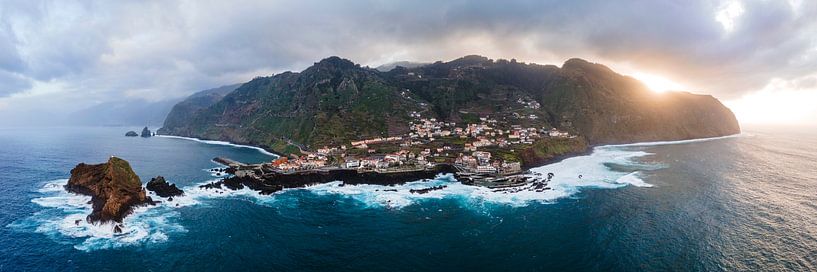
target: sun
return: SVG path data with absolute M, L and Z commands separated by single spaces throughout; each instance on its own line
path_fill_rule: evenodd
M 685 90 L 684 86 L 665 77 L 659 75 L 643 72 L 634 72 L 631 76 L 637 79 L 643 83 L 651 90 L 656 92 L 661 93 L 668 91 Z

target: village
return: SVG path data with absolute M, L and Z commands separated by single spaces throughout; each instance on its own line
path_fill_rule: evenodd
M 461 126 L 453 122 L 446 122 L 431 118 L 426 118 L 417 112 L 411 112 L 410 133 L 400 136 L 382 137 L 352 141 L 348 145 L 326 146 L 299 156 L 282 156 L 272 162 L 255 165 L 242 165 L 236 175 L 255 175 L 273 172 L 280 174 L 296 173 L 307 171 L 325 171 L 341 169 L 353 169 L 359 172 L 392 173 L 419 171 L 433 168 L 440 163 L 454 166 L 459 174 L 501 177 L 522 173 L 522 164 L 517 160 L 509 160 L 490 152 L 494 150 L 508 150 L 512 153 L 514 147 L 533 144 L 537 140 L 547 138 L 572 138 L 577 136 L 553 128 L 545 127 L 525 127 L 516 124 L 510 125 L 489 117 L 479 117 L 479 123 L 465 124 Z M 528 107 L 539 107 L 538 103 L 534 102 L 518 101 Z

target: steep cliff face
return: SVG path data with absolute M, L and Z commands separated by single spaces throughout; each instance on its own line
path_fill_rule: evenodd
M 551 116 L 552 122 L 558 127 L 575 131 L 586 137 L 591 144 L 609 144 L 664 140 L 677 140 L 712 137 L 736 134 L 740 132 L 740 127 L 733 113 L 712 96 L 706 95 L 697 95 L 685 92 L 655 93 L 635 79 L 618 74 L 603 65 L 590 63 L 579 59 L 570 59 L 542 88 L 531 90 Z
M 586 139 L 589 145 L 713 137 L 740 133 L 740 128 L 732 112 L 713 97 L 680 92 L 656 94 L 635 79 L 618 74 L 604 66 L 579 59 L 568 60 L 562 67 L 520 63 L 513 60 L 492 60 L 479 56 L 467 56 L 448 62 L 441 62 L 410 68 L 398 67 L 387 72 L 361 67 L 349 61 L 335 57 L 328 58 L 299 73 L 288 72 L 269 77 L 257 78 L 245 84 L 216 103 L 174 123 L 166 123 L 161 132 L 168 134 L 223 140 L 263 146 L 278 152 L 288 154 L 301 148 L 312 149 L 325 145 L 346 144 L 350 141 L 375 136 L 398 135 L 406 132 L 409 114 L 415 110 L 424 116 L 460 123 L 477 123 L 480 116 L 516 115 L 537 117 L 514 119 L 525 127 L 553 127 L 572 132 Z M 518 101 L 536 101 L 541 107 L 527 107 Z M 180 116 L 168 116 L 169 121 Z
M 244 84 L 217 103 L 187 119 L 185 123 L 176 125 L 168 124 L 162 129 L 162 133 L 185 136 L 225 140 L 262 146 L 286 154 L 297 152 L 299 148 L 305 149 L 337 144 L 348 144 L 348 140 L 363 137 L 375 137 L 408 131 L 408 111 L 419 110 L 418 103 L 412 100 L 410 94 L 402 95 L 400 91 L 383 80 L 375 70 L 363 68 L 347 60 L 332 56 L 299 73 L 288 72 L 270 77 L 261 77 Z
M 234 84 L 201 91 L 191 95 L 180 102 L 174 105 L 165 119 L 163 127 L 174 128 L 178 128 L 183 126 L 199 111 L 207 108 L 220 101 L 228 94 L 237 89 L 242 84 Z M 168 134 L 161 129 L 156 132 L 162 134 Z M 184 133 L 179 131 L 176 133 Z
M 734 114 L 714 97 L 683 92 L 655 93 L 635 79 L 616 73 L 604 65 L 591 63 L 580 59 L 569 59 L 561 68 L 551 65 L 526 64 L 504 60 L 494 61 L 478 56 L 469 56 L 447 63 L 437 63 L 413 69 L 389 73 L 394 83 L 410 89 L 434 105 L 438 115 L 448 119 L 462 119 L 462 112 L 479 112 L 483 114 L 495 114 L 520 106 L 513 104 L 513 99 L 502 101 L 495 97 L 532 99 L 541 104 L 538 114 L 543 115 L 550 126 L 573 132 L 586 138 L 591 145 L 664 140 L 677 140 L 721 136 L 739 133 L 740 128 Z M 420 74 L 422 78 L 403 79 L 402 73 Z
M 140 179 L 133 171 L 128 162 L 116 157 L 111 157 L 107 163 L 92 165 L 81 163 L 71 170 L 71 176 L 66 186 L 67 190 L 71 192 L 91 196 L 93 211 L 86 219 L 90 222 L 107 222 L 112 221 L 119 222 L 132 211 L 133 207 L 143 205 L 150 205 L 154 203 L 142 187 Z

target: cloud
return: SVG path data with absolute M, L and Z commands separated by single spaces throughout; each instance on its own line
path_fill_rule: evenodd
M 32 87 L 31 81 L 17 74 L 10 73 L 6 71 L 0 70 L 0 97 L 4 97 L 27 90 Z
M 433 1 L 248 1 L 69 1 L 35 0 L 30 1 L 3 1 L 0 6 L 0 96 L 34 96 L 39 95 L 80 100 L 61 102 L 74 107 L 129 98 L 153 101 L 183 96 L 197 90 L 248 80 L 253 77 L 288 70 L 300 70 L 327 56 L 339 55 L 370 66 L 397 60 L 431 61 L 451 59 L 468 54 L 480 54 L 495 58 L 515 58 L 521 61 L 558 64 L 571 57 L 581 57 L 619 67 L 665 76 L 696 92 L 711 93 L 721 98 L 732 99 L 763 88 L 774 78 L 790 81 L 807 76 L 817 68 L 817 20 L 817 2 L 732 0 L 718 1 L 521 1 L 462 0 L 445 2 Z M 61 85 L 60 93 L 36 91 L 36 85 Z

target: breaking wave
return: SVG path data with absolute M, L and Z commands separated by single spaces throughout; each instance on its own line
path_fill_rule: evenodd
M 59 179 L 46 182 L 37 192 L 42 195 L 30 201 L 46 209 L 39 211 L 27 218 L 11 223 L 9 227 L 42 233 L 59 242 L 73 244 L 76 249 L 86 251 L 115 248 L 131 245 L 159 243 L 167 240 L 170 233 L 185 232 L 184 227 L 174 221 L 179 213 L 172 210 L 169 203 L 160 203 L 155 206 L 148 206 L 135 208 L 132 214 L 124 219 L 121 233 L 114 233 L 115 224 L 111 223 L 101 224 L 91 224 L 85 220 L 92 210 L 90 203 L 91 197 L 70 193 L 64 190 L 63 186 L 67 183 L 68 179 Z
M 642 178 L 649 171 L 666 167 L 659 164 L 646 164 L 635 159 L 651 155 L 643 150 L 645 146 L 699 142 L 734 137 L 734 136 L 671 142 L 658 142 L 594 147 L 592 154 L 568 158 L 559 162 L 531 169 L 529 177 L 533 179 L 544 179 L 550 172 L 554 175 L 548 184 L 549 190 L 526 188 L 503 191 L 460 184 L 451 174 L 441 175 L 431 180 L 410 182 L 395 186 L 367 185 L 345 185 L 339 181 L 296 189 L 288 189 L 269 196 L 260 194 L 247 188 L 235 191 L 226 189 L 202 189 L 199 185 L 217 181 L 220 177 L 182 188 L 186 194 L 167 201 L 148 192 L 156 200 L 163 200 L 157 205 L 136 208 L 134 213 L 124 219 L 122 233 L 113 233 L 114 224 L 89 224 L 84 219 L 91 212 L 90 197 L 66 192 L 63 187 L 67 179 L 52 180 L 43 184 L 37 191 L 38 196 L 30 201 L 44 208 L 27 218 L 13 222 L 9 227 L 28 230 L 44 234 L 61 243 L 72 244 L 77 250 L 90 251 L 136 245 L 148 245 L 165 242 L 175 234 L 188 231 L 179 223 L 179 208 L 204 204 L 213 199 L 245 199 L 260 205 L 280 205 L 296 191 L 309 193 L 319 196 L 339 196 L 355 200 L 369 207 L 398 209 L 419 203 L 441 199 L 454 199 L 462 202 L 464 207 L 483 207 L 487 204 L 505 205 L 517 207 L 538 203 L 552 203 L 559 199 L 572 197 L 587 188 L 611 189 L 628 186 L 643 187 L 653 187 Z M 260 148 L 222 142 L 172 136 L 162 137 L 187 139 L 209 144 L 227 145 L 244 148 L 252 148 L 269 155 L 275 155 Z M 432 188 L 438 188 L 422 194 L 411 191 Z
M 279 155 L 268 151 L 260 147 L 230 143 L 231 142 L 212 140 L 206 140 L 195 138 L 178 136 L 166 135 L 156 135 L 156 137 L 189 140 L 207 144 L 219 145 L 236 147 L 241 148 L 245 148 L 254 149 L 258 151 L 263 154 L 271 156 L 278 157 Z
M 214 190 L 200 189 L 199 185 L 220 180 L 215 179 L 182 188 L 185 192 L 183 196 L 174 197 L 172 201 L 161 198 L 150 190 L 147 195 L 160 202 L 153 206 L 136 207 L 133 212 L 122 221 L 122 233 L 114 233 L 115 223 L 91 224 L 84 219 L 93 211 L 90 203 L 91 197 L 67 192 L 64 187 L 69 179 L 59 179 L 46 182 L 36 191 L 39 195 L 30 201 L 46 209 L 37 212 L 27 218 L 16 221 L 7 226 L 13 229 L 41 233 L 60 243 L 72 244 L 75 249 L 86 251 L 117 248 L 136 245 L 149 245 L 165 242 L 175 233 L 188 232 L 178 221 L 180 213 L 175 209 L 203 204 L 204 200 L 211 199 L 245 197 L 259 204 L 272 204 L 276 200 L 269 196 L 263 196 L 246 188 L 241 190 Z
M 717 137 L 703 138 L 691 139 L 687 140 L 669 141 L 642 142 L 636 143 L 627 144 L 607 145 L 602 147 L 630 147 L 651 146 L 670 145 L 683 144 L 703 142 L 717 140 L 733 138 L 740 137 L 744 137 L 751 136 L 750 134 L 742 133 L 730 135 Z
M 663 166 L 647 165 L 637 162 L 635 158 L 652 155 L 648 152 L 623 150 L 616 147 L 598 147 L 589 155 L 573 157 L 556 163 L 531 169 L 530 179 L 542 179 L 552 172 L 554 176 L 548 184 L 549 190 L 538 190 L 534 188 L 520 188 L 507 191 L 464 185 L 455 180 L 453 175 L 441 175 L 431 181 L 417 181 L 395 186 L 369 185 L 345 185 L 341 182 L 327 183 L 304 188 L 312 193 L 320 195 L 340 195 L 357 200 L 369 206 L 399 208 L 411 205 L 423 200 L 449 198 L 462 200 L 467 206 L 473 204 L 502 204 L 517 207 L 524 206 L 534 203 L 551 203 L 559 199 L 573 196 L 584 188 L 618 188 L 630 185 L 638 187 L 653 187 L 641 179 L 641 171 L 660 168 Z M 412 193 L 411 190 L 425 189 L 442 186 L 446 187 L 423 194 Z M 639 169 L 631 171 L 621 171 L 613 170 L 612 165 L 627 166 L 628 169 Z

